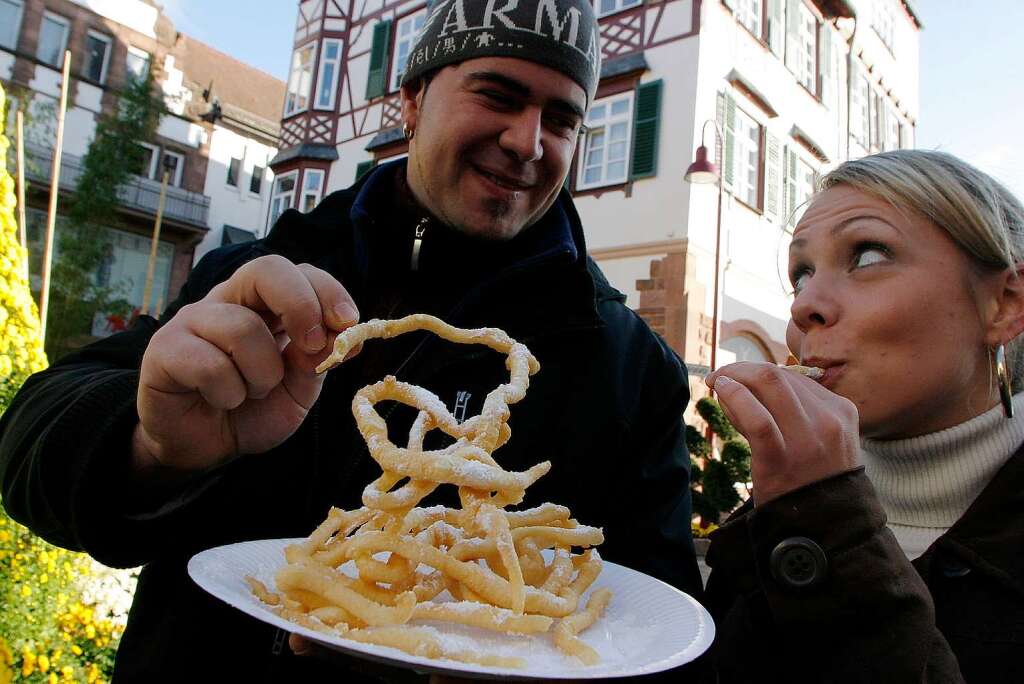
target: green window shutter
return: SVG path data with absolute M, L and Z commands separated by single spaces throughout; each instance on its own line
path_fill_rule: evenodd
M 663 82 L 658 80 L 638 86 L 636 93 L 632 165 L 632 179 L 656 176 L 657 164 L 661 98 Z
M 800 20 L 800 7 L 802 0 L 787 0 L 786 5 L 786 27 L 785 64 L 789 70 L 795 74 L 799 70 L 800 50 L 799 32 Z
M 726 185 L 732 186 L 734 178 L 734 133 L 736 113 L 735 99 L 727 93 L 722 93 L 720 97 L 720 112 L 719 125 L 724 137 L 723 146 L 723 160 L 719 167 L 719 171 Z
M 356 168 L 355 177 L 355 181 L 359 180 L 375 166 L 375 162 L 372 160 L 368 160 L 359 163 Z
M 392 20 L 388 19 L 380 22 L 374 26 L 366 93 L 366 99 L 369 100 L 382 95 L 387 91 L 388 69 L 388 53 L 390 49 L 391 39 Z
M 784 4 L 784 0 L 768 0 L 768 8 L 767 12 L 768 26 L 768 41 L 769 47 L 774 54 L 781 59 L 784 54 L 784 42 L 785 28 L 784 23 L 785 17 Z
M 766 132 L 766 162 L 765 185 L 765 214 L 771 221 L 778 221 L 781 201 L 782 187 L 781 183 L 782 177 L 782 146 L 780 140 L 771 134 Z

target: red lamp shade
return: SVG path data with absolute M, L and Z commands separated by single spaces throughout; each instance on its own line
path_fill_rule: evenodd
M 685 174 L 684 178 L 687 182 L 696 183 L 717 183 L 720 177 L 716 166 L 707 159 L 707 150 L 706 146 L 702 145 L 697 148 L 695 161 L 689 166 Z

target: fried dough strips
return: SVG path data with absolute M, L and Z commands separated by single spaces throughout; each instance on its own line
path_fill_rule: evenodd
M 392 337 L 416 330 L 427 330 L 451 342 L 484 345 L 506 355 L 510 381 L 488 393 L 480 414 L 459 423 L 434 393 L 391 377 L 357 391 L 351 408 L 371 455 L 384 472 L 363 490 L 363 508 L 350 511 L 331 509 L 326 520 L 305 540 L 286 549 L 287 564 L 275 577 L 280 596 L 252 579 L 254 593 L 281 615 L 313 629 L 338 633 L 355 640 L 395 647 L 413 654 L 503 666 L 522 666 L 520 659 L 446 649 L 431 627 L 413 623 L 422 621 L 458 623 L 506 633 L 554 635 L 554 645 L 592 665 L 598 656 L 574 635 L 597 620 L 609 597 L 604 596 L 577 614 L 584 593 L 601 572 L 601 558 L 593 548 L 603 542 L 602 530 L 577 524 L 566 507 L 548 504 L 524 511 L 506 511 L 504 507 L 522 502 L 527 488 L 551 469 L 547 460 L 521 472 L 506 472 L 491 455 L 511 438 L 509 406 L 522 400 L 539 365 L 527 348 L 498 329 L 459 330 L 432 316 L 420 314 L 389 321 L 373 320 L 350 328 L 339 335 L 332 354 L 316 369 L 321 373 L 342 362 L 351 350 L 371 339 Z M 393 444 L 376 404 L 390 399 L 419 410 L 405 448 Z M 457 485 L 462 508 L 418 507 L 421 500 L 442 484 Z M 424 437 L 436 428 L 455 440 L 448 447 L 424 451 Z M 337 569 L 352 560 L 358 575 L 352 578 Z M 454 601 L 433 601 L 446 589 Z M 551 563 L 546 563 L 542 551 L 554 549 Z M 573 555 L 573 547 L 587 550 Z

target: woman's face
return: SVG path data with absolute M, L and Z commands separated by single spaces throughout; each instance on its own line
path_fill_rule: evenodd
M 796 292 L 786 342 L 803 364 L 826 368 L 823 385 L 854 402 L 859 412 L 862 436 L 893 439 L 923 434 L 956 425 L 994 406 L 996 399 L 991 383 L 983 312 L 990 312 L 998 287 L 998 275 L 980 275 L 946 232 L 919 215 L 902 212 L 877 197 L 840 185 L 821 193 L 808 208 L 796 228 L 790 250 L 789 278 Z

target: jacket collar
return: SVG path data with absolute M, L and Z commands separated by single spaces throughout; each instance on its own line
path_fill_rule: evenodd
M 1000 470 L 959 520 L 936 543 L 927 555 L 932 556 L 944 552 L 952 554 L 973 567 L 986 572 L 1024 594 L 1024 444 Z

